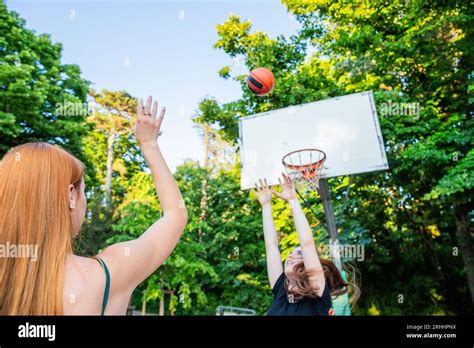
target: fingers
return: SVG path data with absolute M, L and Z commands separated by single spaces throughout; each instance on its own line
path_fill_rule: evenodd
M 264 178 L 262 182 L 262 179 L 259 179 L 260 186 L 262 190 L 268 190 L 269 188 L 269 186 L 266 178 Z
M 161 126 L 162 121 L 164 117 L 166 111 L 166 107 L 163 107 L 159 115 L 156 120 L 156 124 L 157 126 Z
M 264 190 L 270 190 L 270 188 L 267 179 L 264 178 L 263 180 L 261 179 L 259 179 L 258 183 L 254 183 L 256 191 L 260 193 L 261 192 Z
M 154 100 L 152 109 L 151 114 L 151 116 L 154 121 L 156 118 L 157 111 L 158 107 L 158 103 L 159 102 L 155 101 Z
M 256 181 L 254 184 L 255 189 L 258 193 L 264 190 L 268 190 L 278 195 L 280 193 L 274 190 L 275 185 L 272 187 L 268 182 L 266 178 L 262 179 L 259 179 L 257 183 Z M 285 175 L 283 175 L 283 177 L 284 183 L 281 178 L 278 178 L 278 181 L 281 186 L 292 186 L 293 182 L 291 178 Z
M 290 186 L 293 186 L 293 180 L 290 176 L 286 176 L 288 177 L 288 181 Z
M 149 115 L 151 110 L 152 101 L 152 97 L 150 95 L 147 99 L 146 105 L 145 108 L 145 115 Z
M 293 184 L 292 180 L 289 176 L 284 173 L 282 173 L 282 176 L 284 180 L 286 185 L 292 186 Z

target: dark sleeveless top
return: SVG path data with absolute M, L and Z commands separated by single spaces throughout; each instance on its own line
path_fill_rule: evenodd
M 103 300 L 102 307 L 101 315 L 104 315 L 109 295 L 110 287 L 110 274 L 105 262 L 100 258 L 97 257 L 96 259 L 102 267 L 104 270 L 106 277 L 106 283 L 104 292 L 103 296 Z
M 329 288 L 327 282 L 326 283 L 325 288 L 321 297 L 317 298 L 304 297 L 298 301 L 290 302 L 287 291 L 284 285 L 286 277 L 283 272 L 276 282 L 272 290 L 274 294 L 274 300 L 272 305 L 266 315 L 301 316 L 323 316 L 332 315 L 333 312 L 332 307 L 332 302 Z

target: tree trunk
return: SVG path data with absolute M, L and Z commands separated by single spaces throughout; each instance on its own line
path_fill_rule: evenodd
M 458 205 L 454 205 L 454 210 L 456 225 L 456 234 L 460 250 L 461 251 L 465 267 L 468 285 L 470 292 L 471 296 L 471 300 L 474 304 L 474 261 L 473 238 L 473 231 L 468 216 L 469 208 Z
M 201 197 L 200 207 L 201 209 L 200 220 L 203 222 L 206 216 L 207 198 L 207 194 L 206 190 L 207 184 L 207 179 L 206 176 L 202 182 L 201 189 L 202 196 Z M 207 170 L 209 166 L 209 126 L 204 124 L 204 168 Z
M 201 184 L 201 195 L 202 193 L 200 204 L 201 213 L 200 214 L 199 219 L 202 223 L 206 218 L 207 198 L 207 177 L 204 178 Z M 203 125 L 204 133 L 204 166 L 207 171 L 209 164 L 209 125 L 205 124 Z M 201 229 L 198 230 L 199 241 L 202 242 L 203 234 Z
M 444 287 L 446 283 L 446 281 L 442 267 L 437 253 L 433 244 L 433 239 L 430 232 L 421 227 L 420 232 L 424 241 L 428 248 L 428 253 L 430 256 L 431 262 L 434 268 L 437 279 L 440 284 Z
M 163 296 L 160 300 L 159 305 L 159 316 L 164 316 L 164 294 Z
M 106 188 L 106 206 L 110 206 L 112 199 L 111 189 L 112 183 L 113 164 L 114 156 L 114 150 L 115 134 L 114 130 L 109 133 L 108 139 L 107 156 Z

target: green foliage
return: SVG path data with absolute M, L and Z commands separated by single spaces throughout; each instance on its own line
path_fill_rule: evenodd
M 78 253 L 85 255 L 93 255 L 106 246 L 111 241 L 122 241 L 123 236 L 114 234 L 113 224 L 118 217 L 114 206 L 129 203 L 124 197 L 130 185 L 141 187 L 141 181 L 148 177 L 142 172 L 145 168 L 145 162 L 138 146 L 131 132 L 133 119 L 133 113 L 136 107 L 136 99 L 123 91 L 112 91 L 104 90 L 99 93 L 93 90 L 89 93 L 95 102 L 95 109 L 86 121 L 90 131 L 83 137 L 84 151 L 88 159 L 86 183 L 86 194 L 88 201 L 88 213 L 76 248 Z M 153 189 L 145 195 L 139 196 L 140 204 L 148 203 L 154 205 L 148 209 L 156 214 L 158 207 Z M 146 228 L 146 223 L 151 220 L 147 220 L 141 224 L 137 223 L 132 235 L 138 237 Z M 108 201 L 107 190 L 107 179 L 108 169 L 110 173 L 111 179 L 110 186 L 111 202 Z M 125 219 L 134 212 L 135 205 L 131 205 Z M 111 159 L 111 166 L 107 166 L 109 154 Z M 134 200 L 133 196 L 129 195 L 127 199 Z M 146 201 L 141 198 L 147 197 Z
M 226 65 L 219 73 L 225 79 L 232 78 L 241 83 L 243 92 L 241 99 L 222 105 L 212 98 L 203 99 L 194 122 L 212 127 L 232 145 L 238 138 L 238 118 L 251 114 L 340 95 L 372 89 L 378 109 L 391 171 L 331 179 L 333 202 L 341 244 L 355 244 L 364 247 L 363 260 L 344 259 L 355 265 L 362 296 L 353 313 L 364 315 L 397 314 L 441 314 L 462 313 L 469 307 L 468 292 L 464 278 L 467 265 L 453 251 L 460 241 L 458 236 L 459 216 L 452 213 L 450 206 L 464 207 L 472 201 L 472 121 L 469 117 L 467 91 L 471 88 L 472 52 L 466 41 L 471 32 L 466 18 L 467 9 L 455 2 L 450 6 L 412 2 L 332 3 L 331 2 L 283 1 L 302 24 L 301 30 L 288 39 L 282 36 L 273 39 L 263 32 L 251 32 L 251 23 L 233 14 L 225 23 L 216 26 L 219 38 L 214 47 L 234 57 L 240 56 L 250 70 L 262 65 L 272 70 L 277 82 L 274 91 L 265 97 L 256 97 L 247 89 L 244 76 L 232 76 L 232 69 Z M 177 295 L 168 306 L 178 314 L 213 314 L 218 305 L 252 308 L 264 315 L 272 300 L 266 273 L 260 209 L 255 199 L 239 189 L 238 165 L 228 169 L 202 168 L 197 163 L 186 162 L 177 169 L 176 175 L 189 211 L 189 223 L 177 249 L 162 267 L 139 288 L 142 295 L 134 298 L 152 301 L 162 297 L 162 290 L 174 290 Z M 155 220 L 157 208 L 149 198 L 153 191 L 152 181 L 137 174 L 128 187 L 114 230 L 120 233 L 111 242 L 136 237 Z M 298 242 L 288 205 L 276 199 L 273 204 L 283 259 Z M 313 228 L 316 241 L 321 253 L 328 244 L 328 233 L 324 225 L 324 213 L 317 195 L 306 195 L 307 205 L 304 209 Z M 415 113 L 404 111 L 402 105 L 415 103 Z M 316 50 L 308 56 L 308 46 Z M 207 198 L 203 207 L 203 191 Z
M 238 135 L 238 127 L 237 120 L 242 114 L 235 108 L 237 105 L 230 103 L 221 107 L 215 99 L 209 98 L 204 98 L 199 104 L 198 113 L 194 120 L 197 124 L 208 124 L 212 125 L 214 124 L 218 125 L 218 131 L 223 137 L 225 139 L 229 141 L 234 141 Z
M 81 136 L 87 129 L 84 123 L 85 114 L 80 112 L 64 115 L 58 111 L 66 104 L 71 103 L 83 105 L 86 101 L 89 82 L 80 77 L 80 70 L 78 66 L 61 64 L 61 56 L 62 46 L 51 42 L 50 37 L 46 34 L 37 35 L 25 27 L 25 21 L 14 12 L 8 11 L 5 4 L 1 0 L 0 5 L 0 137 L 0 158 L 11 147 L 31 141 L 45 141 L 61 145 L 84 159 L 81 147 Z
M 238 141 L 238 119 L 247 115 L 360 91 L 373 90 L 391 171 L 330 179 L 332 198 L 341 243 L 364 246 L 364 260 L 344 259 L 356 266 L 362 295 L 353 313 L 361 315 L 412 314 L 452 314 L 473 312 L 465 275 L 473 270 L 472 236 L 463 232 L 471 230 L 474 176 L 472 102 L 473 82 L 472 11 L 467 2 L 381 1 L 349 2 L 282 0 L 301 25 L 296 35 L 271 38 L 266 33 L 252 31 L 252 24 L 234 14 L 216 27 L 218 39 L 214 47 L 233 57 L 241 57 L 249 70 L 263 65 L 273 71 L 276 81 L 275 89 L 268 96 L 257 97 L 248 90 L 244 76 L 233 76 L 231 67 L 225 66 L 218 72 L 221 77 L 238 81 L 243 91 L 242 99 L 221 105 L 212 98 L 202 99 L 194 122 L 226 140 L 230 148 Z M 161 216 L 153 182 L 139 149 L 130 132 L 136 100 L 125 91 L 89 92 L 99 107 L 90 115 L 73 107 L 86 101 L 89 83 L 81 78 L 78 66 L 61 64 L 61 45 L 52 43 L 49 37 L 26 29 L 24 21 L 0 3 L 0 154 L 18 144 L 37 139 L 62 144 L 86 162 L 89 209 L 77 249 L 80 254 L 92 255 L 109 244 L 137 238 Z M 176 294 L 166 303 L 169 311 L 178 314 L 213 314 L 219 305 L 251 308 L 263 315 L 272 303 L 272 295 L 267 277 L 260 208 L 253 194 L 239 190 L 239 163 L 203 166 L 189 160 L 177 168 L 175 176 L 189 211 L 189 223 L 176 249 L 161 267 L 139 286 L 132 299 L 137 308 L 144 299 L 153 309 L 166 290 Z M 276 199 L 272 202 L 283 260 L 298 242 L 288 204 Z M 328 242 L 323 209 L 315 193 L 306 195 L 305 212 L 313 229 L 316 243 L 322 253 Z M 107 174 L 111 174 L 110 203 L 106 196 Z M 416 112 L 407 112 L 402 106 L 414 104 Z M 112 167 L 106 165 L 113 152 Z
M 270 68 L 276 77 L 276 87 L 272 93 L 264 97 L 255 97 L 248 90 L 242 77 L 233 77 L 241 82 L 244 93 L 242 99 L 215 108 L 223 111 L 230 105 L 239 105 L 240 116 L 343 94 L 373 90 L 378 109 L 391 172 L 354 176 L 348 196 L 342 178 L 332 180 L 334 206 L 341 243 L 357 243 L 365 246 L 365 261 L 358 264 L 362 286 L 362 297 L 355 313 L 409 314 L 462 312 L 469 305 L 468 288 L 462 281 L 463 272 L 473 271 L 472 238 L 463 239 L 459 231 L 470 218 L 451 211 L 453 204 L 466 215 L 472 205 L 473 179 L 473 125 L 471 116 L 473 56 L 472 47 L 469 43 L 472 36 L 472 13 L 465 2 L 453 2 L 449 4 L 404 1 L 336 2 L 286 0 L 282 1 L 302 25 L 301 30 L 288 40 L 282 37 L 273 39 L 260 32 L 252 32 L 250 22 L 233 15 L 223 24 L 217 26 L 219 38 L 215 46 L 232 56 L 242 56 L 249 70 L 261 65 Z M 291 228 L 283 209 L 276 214 L 278 227 L 287 231 Z M 225 116 L 222 122 L 214 116 L 211 122 L 223 132 L 232 128 Z M 464 250 L 466 263 L 452 253 L 459 242 Z M 323 241 L 327 235 L 321 225 L 315 229 L 316 239 Z M 294 244 L 296 237 L 290 233 L 281 241 L 287 246 Z M 321 209 L 316 200 L 310 200 L 313 208 L 322 222 Z M 307 58 L 305 48 L 313 46 L 315 52 Z M 414 104 L 414 112 L 407 112 L 402 106 Z M 397 300 L 399 294 L 405 294 L 405 301 L 402 305 Z M 419 274 L 408 280 L 403 274 Z M 463 305 L 456 304 L 455 298 L 462 299 Z M 390 108 L 394 103 L 398 109 Z
M 240 191 L 237 168 L 221 171 L 214 175 L 194 162 L 186 162 L 177 168 L 175 176 L 182 192 L 188 210 L 189 220 L 187 227 L 175 251 L 157 271 L 138 288 L 145 300 L 152 301 L 162 298 L 164 290 L 174 290 L 177 300 L 171 304 L 177 314 L 213 314 L 218 305 L 241 306 L 257 309 L 260 313 L 264 313 L 271 302 L 271 298 L 265 268 L 264 245 L 258 203 L 248 197 L 247 193 Z M 158 218 L 159 207 L 154 196 L 154 186 L 150 175 L 139 173 L 133 178 L 124 202 L 118 209 L 119 216 L 113 230 L 120 232 L 108 241 L 111 243 L 138 237 Z M 202 196 L 201 184 L 203 180 L 207 180 L 207 196 L 206 219 L 202 218 L 201 200 Z

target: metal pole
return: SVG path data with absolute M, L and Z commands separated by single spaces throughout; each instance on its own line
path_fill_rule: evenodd
M 342 272 L 342 264 L 339 249 L 339 239 L 335 221 L 334 213 L 331 201 L 330 194 L 329 185 L 325 179 L 319 179 L 319 193 L 322 201 L 325 214 L 326 222 L 330 237 L 331 253 L 334 263 L 340 272 Z

